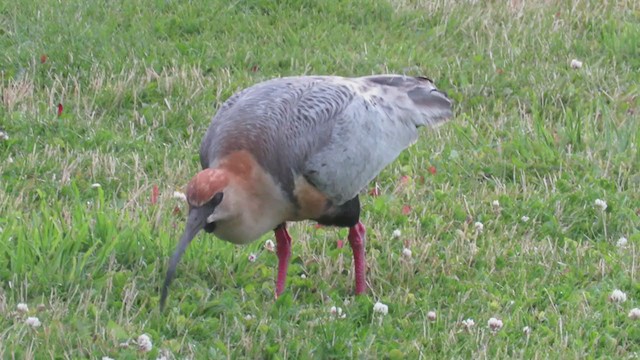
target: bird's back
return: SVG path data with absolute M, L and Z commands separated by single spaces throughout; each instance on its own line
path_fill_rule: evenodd
M 328 76 L 314 76 L 279 78 L 257 84 L 235 94 L 225 102 L 214 117 L 201 146 L 201 160 L 203 168 L 214 167 L 220 158 L 240 149 L 248 151 L 290 197 L 294 197 L 296 175 L 301 175 L 337 204 L 348 201 L 403 150 L 417 138 L 417 126 L 439 124 L 451 116 L 451 103 L 428 79 L 393 75 L 380 75 L 360 78 L 347 78 Z

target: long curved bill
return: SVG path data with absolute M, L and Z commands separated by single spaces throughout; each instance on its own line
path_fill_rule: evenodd
M 163 310 L 168 294 L 169 287 L 175 275 L 175 271 L 178 264 L 187 247 L 201 229 L 203 229 L 206 224 L 206 213 L 198 208 L 190 208 L 185 230 L 170 260 L 162 290 L 160 302 L 160 309 Z

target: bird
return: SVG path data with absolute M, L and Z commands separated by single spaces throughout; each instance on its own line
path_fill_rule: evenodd
M 310 220 L 325 226 L 348 227 L 348 242 L 352 248 L 356 296 L 366 292 L 365 227 L 360 220 L 361 209 L 359 195 L 375 177 L 403 151 L 418 139 L 420 126 L 437 127 L 452 118 L 452 100 L 428 78 L 391 74 L 381 74 L 357 77 L 345 77 L 330 75 L 280 77 L 257 83 L 234 94 L 223 103 L 213 117 L 200 146 L 200 164 L 202 168 L 186 185 L 188 214 L 184 231 L 169 262 L 159 305 L 163 308 L 180 259 L 191 242 L 202 229 L 218 238 L 238 245 L 251 243 L 270 231 L 275 233 L 278 263 L 275 290 L 276 298 L 284 293 L 292 240 L 287 230 L 287 222 Z

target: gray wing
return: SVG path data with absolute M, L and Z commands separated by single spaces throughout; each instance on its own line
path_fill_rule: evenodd
M 346 80 L 350 84 L 354 95 L 348 106 L 335 119 L 331 135 L 326 145 L 309 158 L 305 165 L 304 174 L 308 180 L 337 204 L 341 204 L 353 198 L 407 147 L 418 139 L 418 127 L 439 125 L 451 117 L 451 102 L 444 93 L 438 91 L 430 80 L 423 78 L 417 78 L 394 75 L 383 75 Z

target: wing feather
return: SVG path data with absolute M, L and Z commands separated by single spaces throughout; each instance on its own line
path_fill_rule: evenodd
M 405 149 L 418 139 L 418 127 L 439 125 L 451 116 L 451 102 L 444 93 L 438 91 L 429 79 L 389 75 L 349 79 L 354 95 L 349 105 L 336 118 L 331 137 L 326 146 L 313 155 L 306 163 L 304 173 L 306 178 L 337 204 L 341 204 L 353 198 L 390 163 Z

